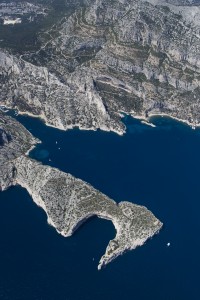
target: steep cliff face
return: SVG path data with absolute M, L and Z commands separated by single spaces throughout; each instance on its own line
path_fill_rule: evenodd
M 147 239 L 151 237 L 161 229 L 162 223 L 149 211 L 144 207 L 133 204 L 129 202 L 122 202 L 117 204 L 112 200 L 83 181 L 74 177 L 69 174 L 62 172 L 57 169 L 42 165 L 23 156 L 16 160 L 17 178 L 17 183 L 26 188 L 32 197 L 35 203 L 42 207 L 46 212 L 48 216 L 48 223 L 55 227 L 57 231 L 66 237 L 72 235 L 75 230 L 84 222 L 92 216 L 97 216 L 106 219 L 111 220 L 116 230 L 116 237 L 109 242 L 105 255 L 101 258 L 98 269 L 107 264 L 121 254 L 128 250 L 134 249 L 138 246 L 143 245 Z
M 0 112 L 0 191 L 5 189 L 12 185 L 16 185 L 16 178 L 17 172 L 16 167 L 14 162 L 16 158 L 24 154 L 32 148 L 39 141 L 32 136 L 23 126 L 12 118 L 6 116 Z
M 49 124 L 62 129 L 71 128 L 77 126 L 81 128 L 111 130 L 120 133 L 124 133 L 124 126 L 120 120 L 120 112 L 125 112 L 134 116 L 138 115 L 145 118 L 154 113 L 164 113 L 185 120 L 194 125 L 200 123 L 200 100 L 199 96 L 200 74 L 200 7 L 177 1 L 174 6 L 171 2 L 150 0 L 146 2 L 139 0 L 102 0 L 88 1 L 84 0 L 81 6 L 77 5 L 74 14 L 57 22 L 48 32 L 39 35 L 43 46 L 39 51 L 32 53 L 28 52 L 22 56 L 13 56 L 4 50 L 0 51 L 0 79 L 1 89 L 0 102 L 18 109 L 41 117 Z
M 64 236 L 69 236 L 85 221 L 92 216 L 96 216 L 107 219 L 112 221 L 116 230 L 116 237 L 110 241 L 105 254 L 101 259 L 98 267 L 99 269 L 127 250 L 130 250 L 144 244 L 146 240 L 158 232 L 163 225 L 147 208 L 127 202 L 122 202 L 118 204 L 97 190 L 87 183 L 68 174 L 51 167 L 43 165 L 27 157 L 26 152 L 30 150 L 38 141 L 21 125 L 9 117 L 5 116 L 0 113 L 0 166 L 0 191 L 4 190 L 10 186 L 18 184 L 27 190 L 36 204 L 44 209 L 48 217 L 48 223 L 55 227 L 58 232 Z
M 17 58 L 7 53 L 0 51 L 1 81 L 1 88 L 0 101 L 10 107 L 17 107 L 20 111 L 33 114 L 42 118 L 49 124 L 61 129 L 71 128 L 77 126 L 81 128 L 92 129 L 100 128 L 107 130 L 120 131 L 120 127 L 115 121 L 111 119 L 103 103 L 101 98 L 95 88 L 92 76 L 92 70 L 83 67 L 82 69 L 69 75 L 65 84 L 54 74 L 50 73 L 47 67 L 39 67 Z

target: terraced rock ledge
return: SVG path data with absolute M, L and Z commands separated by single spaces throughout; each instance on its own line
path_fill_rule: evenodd
M 35 139 L 22 125 L 12 118 L 4 115 L 0 112 L 0 190 L 4 190 L 13 185 L 19 185 L 25 188 L 29 193 L 36 204 L 44 209 L 48 217 L 48 223 L 54 227 L 61 234 L 66 237 L 70 236 L 82 223 L 92 216 L 96 216 L 106 219 L 111 220 L 116 230 L 116 235 L 114 239 L 109 242 L 105 253 L 100 260 L 98 267 L 100 269 L 121 254 L 128 250 L 134 249 L 138 246 L 142 245 L 162 228 L 162 224 L 146 207 L 133 204 L 129 202 L 121 202 L 118 204 L 114 201 L 94 188 L 89 184 L 57 169 L 42 164 L 29 158 L 27 154 L 39 140 Z
M 134 0 L 81 0 L 69 1 L 65 3 L 74 3 L 74 7 L 69 14 L 64 14 L 62 18 L 54 22 L 52 27 L 37 32 L 38 49 L 36 52 L 34 43 L 32 51 L 25 50 L 17 51 L 16 47 L 12 48 L 12 40 L 8 47 L 2 47 L 0 42 L 0 105 L 18 109 L 19 112 L 33 115 L 41 118 L 49 125 L 65 130 L 76 127 L 83 129 L 94 130 L 99 129 L 123 134 L 126 130 L 125 126 L 121 121 L 121 112 L 147 120 L 150 116 L 164 114 L 183 121 L 194 127 L 200 126 L 200 7 L 196 1 Z

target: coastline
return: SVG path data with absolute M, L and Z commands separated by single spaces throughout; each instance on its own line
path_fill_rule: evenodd
M 66 127 L 59 125 L 58 126 L 50 124 L 45 116 L 41 114 L 39 115 L 35 115 L 29 112 L 23 112 L 17 109 L 18 108 L 13 108 L 6 106 L 5 107 L 9 110 L 13 110 L 17 111 L 17 115 L 28 116 L 39 119 L 43 122 L 44 122 L 46 126 L 64 131 L 76 129 L 88 131 L 94 131 L 101 130 L 105 132 L 112 132 L 122 136 L 126 133 L 126 130 L 116 130 L 113 128 L 111 128 L 111 129 L 105 126 L 97 127 L 91 126 L 93 127 L 86 127 L 82 126 L 79 124 L 72 126 L 71 125 Z
M 125 201 L 118 204 L 113 200 L 92 187 L 90 184 L 73 176 L 72 186 L 70 182 L 72 175 L 63 172 L 58 169 L 47 166 L 25 156 L 22 156 L 16 159 L 16 166 L 18 173 L 16 183 L 27 190 L 33 201 L 37 205 L 43 209 L 46 214 L 48 224 L 55 228 L 58 233 L 65 237 L 69 237 L 86 221 L 91 217 L 94 216 L 111 221 L 115 227 L 116 235 L 113 239 L 109 241 L 105 254 L 100 259 L 98 267 L 99 270 L 113 260 L 127 251 L 135 248 L 144 244 L 146 240 L 155 235 L 162 228 L 163 223 L 156 218 L 153 213 L 144 206 L 134 204 L 134 203 Z M 66 200 L 64 206 L 60 205 L 61 194 L 58 193 L 49 198 L 48 189 L 51 190 L 52 184 L 61 178 L 66 178 L 59 186 L 60 189 L 70 191 L 70 194 L 65 193 Z M 79 196 L 76 190 L 76 184 L 84 193 L 87 192 L 81 202 L 78 200 Z M 142 218 L 147 219 L 149 224 L 145 223 L 144 228 L 140 223 Z M 74 212 L 71 216 L 70 206 Z M 51 199 L 53 206 L 48 204 Z M 65 211 L 69 212 L 66 215 Z M 30 168 L 31 172 L 28 171 Z
M 124 116 L 129 116 L 133 118 L 133 119 L 140 120 L 142 124 L 155 128 L 157 126 L 151 122 L 151 119 L 155 117 L 164 117 L 172 119 L 182 123 L 190 127 L 195 130 L 196 128 L 200 127 L 200 123 L 192 123 L 187 120 L 179 118 L 169 114 L 165 113 L 150 113 L 147 118 L 143 115 L 138 115 L 133 113 L 135 112 L 126 113 L 128 112 L 120 112 L 118 113 L 121 118 L 121 122 L 125 125 L 125 130 L 116 130 L 113 128 L 109 128 L 105 126 L 97 127 L 93 126 L 89 127 L 84 127 L 79 124 L 72 126 L 72 125 L 65 127 L 62 125 L 54 125 L 50 124 L 45 116 L 46 115 L 41 114 L 39 115 L 35 115 L 29 112 L 23 112 L 19 110 L 16 108 L 12 108 L 6 105 L 1 105 L 0 104 L 0 108 L 2 106 L 4 109 L 13 110 L 17 111 L 17 115 L 28 116 L 39 119 L 43 122 L 44 122 L 46 126 L 64 131 L 76 129 L 88 131 L 94 131 L 101 130 L 105 132 L 112 132 L 118 134 L 119 136 L 123 136 L 126 132 L 126 126 L 122 120 Z
M 177 121 L 185 124 L 186 125 L 187 125 L 193 129 L 196 129 L 196 127 L 200 127 L 200 123 L 191 123 L 187 120 L 181 119 L 177 117 L 176 117 L 163 113 L 159 114 L 152 114 L 149 116 L 149 120 L 154 117 L 167 117 L 173 119 Z
M 116 236 L 109 242 L 105 253 L 100 260 L 98 269 L 112 261 L 117 257 L 127 251 L 141 245 L 148 239 L 158 232 L 163 225 L 163 223 L 157 219 L 153 213 L 144 206 L 138 205 L 132 202 L 124 201 L 117 203 L 85 181 L 75 177 L 68 173 L 64 172 L 57 168 L 45 165 L 25 155 L 31 151 L 39 140 L 31 136 L 31 133 L 26 130 L 20 123 L 10 117 L 2 115 L 2 121 L 5 117 L 5 133 L 10 130 L 9 125 L 13 125 L 11 132 L 16 139 L 16 145 L 20 144 L 27 140 L 30 141 L 27 148 L 19 153 L 19 156 L 15 157 L 9 166 L 2 169 L 2 183 L 6 182 L 4 190 L 13 185 L 18 185 L 27 190 L 32 199 L 37 205 L 43 209 L 47 216 L 47 220 L 48 224 L 55 228 L 58 233 L 65 237 L 70 236 L 88 219 L 93 216 L 112 221 L 116 231 Z M 15 145 L 11 148 L 15 149 Z M 9 161 L 9 155 L 7 160 Z
M 144 121 L 144 124 L 154 127 L 156 127 L 156 125 L 155 125 L 150 122 L 152 118 L 157 117 L 166 117 L 179 122 L 183 123 L 183 124 L 188 126 L 192 128 L 193 129 L 197 129 L 195 128 L 200 127 L 200 123 L 191 123 L 187 120 L 181 119 L 177 117 L 164 113 L 152 113 L 151 115 L 150 113 L 148 117 L 142 116 L 131 114 L 131 118 L 132 117 L 139 120 Z
M 165 113 L 153 113 L 148 115 L 150 116 L 147 117 L 130 113 L 123 112 L 123 115 L 129 116 L 133 118 L 133 119 L 140 120 L 142 124 L 153 127 L 153 128 L 157 127 L 151 121 L 152 118 L 157 117 L 166 117 L 179 122 L 183 123 L 183 124 L 188 126 L 195 130 L 196 128 L 200 127 L 200 123 L 191 123 L 187 120 L 182 119 Z M 19 115 L 26 115 L 31 117 L 38 118 L 44 122 L 45 122 L 46 126 L 53 127 L 51 128 L 59 129 L 64 131 L 76 129 L 89 131 L 90 130 L 94 131 L 101 130 L 107 132 L 112 132 L 122 136 L 126 133 L 126 128 L 125 131 L 119 131 L 110 129 L 110 130 L 104 127 L 97 127 L 99 128 L 93 127 L 88 128 L 81 126 L 77 125 L 73 126 L 68 126 L 66 129 L 62 127 L 56 126 L 49 124 L 47 120 L 44 116 L 40 115 L 34 115 L 28 112 L 24 112 L 18 111 Z
M 114 260 L 119 256 L 127 252 L 135 249 L 140 246 L 143 246 L 146 242 L 148 240 L 159 233 L 163 225 L 161 222 L 157 230 L 150 233 L 144 238 L 139 239 L 139 238 L 134 239 L 130 244 L 124 247 L 120 247 L 120 250 L 113 254 L 108 254 L 112 248 L 111 244 L 113 240 L 117 239 L 121 240 L 122 231 L 122 224 L 115 219 L 115 217 L 110 216 L 103 213 L 91 213 L 86 215 L 82 218 L 77 220 L 75 227 L 72 227 L 66 234 L 65 230 L 60 231 L 55 224 L 49 214 L 45 204 L 40 195 L 31 190 L 28 185 L 21 181 L 17 180 L 16 184 L 20 186 L 26 190 L 29 194 L 35 204 L 45 212 L 47 218 L 47 222 L 49 226 L 53 227 L 57 233 L 66 238 L 72 236 L 78 228 L 82 226 L 90 217 L 97 216 L 98 218 L 105 219 L 111 221 L 116 231 L 116 235 L 114 239 L 109 241 L 105 254 L 101 257 L 97 266 L 98 271 Z M 157 219 L 157 225 L 159 222 Z

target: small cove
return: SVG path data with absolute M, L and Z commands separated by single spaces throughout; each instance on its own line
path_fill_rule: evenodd
M 126 117 L 124 121 L 127 127 L 127 133 L 123 136 L 119 136 L 113 133 L 84 131 L 76 129 L 65 132 L 46 126 L 40 120 L 24 116 L 16 117 L 31 133 L 42 141 L 29 155 L 33 158 L 69 173 L 88 182 L 118 202 L 125 200 L 147 206 L 164 223 L 164 227 L 158 236 L 147 242 L 144 246 L 125 254 L 98 273 L 97 268 L 97 262 L 104 251 L 109 239 L 113 237 L 115 233 L 112 223 L 95 218 L 86 223 L 70 238 L 64 238 L 57 234 L 55 230 L 46 223 L 46 217 L 44 212 L 34 204 L 26 191 L 18 187 L 12 188 L 0 194 L 0 262 L 1 266 L 0 275 L 0 299 L 23 300 L 41 299 L 45 300 L 86 299 L 130 299 L 179 300 L 198 299 L 200 289 L 198 284 L 200 263 L 199 257 L 200 243 L 199 231 L 200 225 L 199 211 L 200 207 L 200 190 L 199 186 L 200 168 L 200 129 L 193 130 L 189 127 L 172 119 L 155 117 L 151 121 L 158 127 L 154 128 L 143 124 L 138 120 Z M 168 242 L 172 243 L 170 247 L 166 246 Z

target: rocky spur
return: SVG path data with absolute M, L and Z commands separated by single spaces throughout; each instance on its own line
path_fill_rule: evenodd
M 19 185 L 25 188 L 29 193 L 36 204 L 44 209 L 48 217 L 48 223 L 54 227 L 61 234 L 66 237 L 72 235 L 75 230 L 85 221 L 92 216 L 96 216 L 106 219 L 111 220 L 116 230 L 116 235 L 114 239 L 109 242 L 105 253 L 99 261 L 98 269 L 107 264 L 124 252 L 135 248 L 144 244 L 147 239 L 158 233 L 162 226 L 162 224 L 146 207 L 126 202 L 117 203 L 87 183 L 67 173 L 62 172 L 58 169 L 43 165 L 35 160 L 29 158 L 27 154 L 39 141 L 32 136 L 22 125 L 12 118 L 4 115 L 0 112 L 0 135 L 3 142 L 0 146 L 0 160 L 1 164 L 0 175 L 0 188 L 2 191 L 13 185 Z

